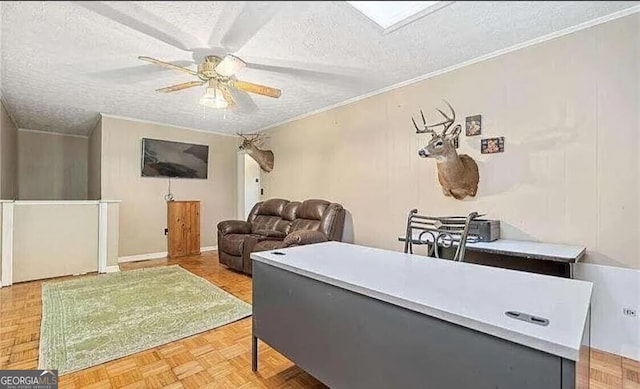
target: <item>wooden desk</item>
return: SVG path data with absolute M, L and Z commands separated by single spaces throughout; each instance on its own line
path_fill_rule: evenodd
M 336 242 L 327 242 L 279 250 L 253 253 L 253 370 L 258 368 L 257 338 L 261 339 L 331 388 L 427 388 L 486 389 L 492 388 L 549 389 L 588 388 L 589 311 L 592 283 L 432 258 Z M 506 316 L 508 310 L 528 313 L 548 320 L 547 326 Z
M 520 240 L 500 239 L 492 242 L 467 243 L 466 249 L 465 262 L 475 263 L 498 267 L 508 268 L 514 270 L 521 270 L 544 274 L 560 276 L 572 279 L 572 264 L 576 263 L 582 259 L 586 251 L 586 247 Z M 418 238 L 419 232 L 414 231 L 412 244 L 433 244 L 430 234 L 423 234 L 423 242 Z M 405 242 L 405 235 L 397 237 L 399 241 Z M 447 250 L 443 250 L 445 259 L 449 257 Z

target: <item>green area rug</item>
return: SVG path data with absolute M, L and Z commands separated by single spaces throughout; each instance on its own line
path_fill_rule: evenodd
M 60 374 L 73 372 L 177 340 L 239 320 L 251 314 L 251 306 L 203 279 L 177 266 L 171 266 L 128 271 L 67 281 L 44 283 L 42 292 L 43 310 L 41 329 L 39 369 L 58 369 Z

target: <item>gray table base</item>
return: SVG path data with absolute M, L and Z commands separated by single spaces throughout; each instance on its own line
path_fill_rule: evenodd
M 585 372 L 588 383 L 588 356 L 578 363 L 466 328 L 259 262 L 253 261 L 253 332 L 252 367 L 255 372 L 258 368 L 258 339 L 263 341 L 331 388 L 420 388 L 493 389 L 497 388 L 540 389 L 564 389 L 576 387 L 576 371 Z

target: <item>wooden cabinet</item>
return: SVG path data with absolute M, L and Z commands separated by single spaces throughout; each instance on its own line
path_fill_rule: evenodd
M 200 254 L 200 201 L 169 201 L 167 204 L 167 211 L 168 219 L 167 223 L 168 229 L 168 257 L 171 258 Z

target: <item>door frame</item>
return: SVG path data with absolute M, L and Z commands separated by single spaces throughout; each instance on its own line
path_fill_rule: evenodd
M 237 152 L 237 192 L 236 215 L 237 219 L 241 220 L 245 220 L 246 216 L 244 212 L 246 191 L 245 185 L 245 156 L 249 156 L 247 152 L 243 150 Z M 262 172 L 260 170 L 259 184 L 260 182 L 259 189 L 261 189 L 262 176 Z M 262 195 L 262 194 L 260 191 L 258 194 L 259 201 Z

